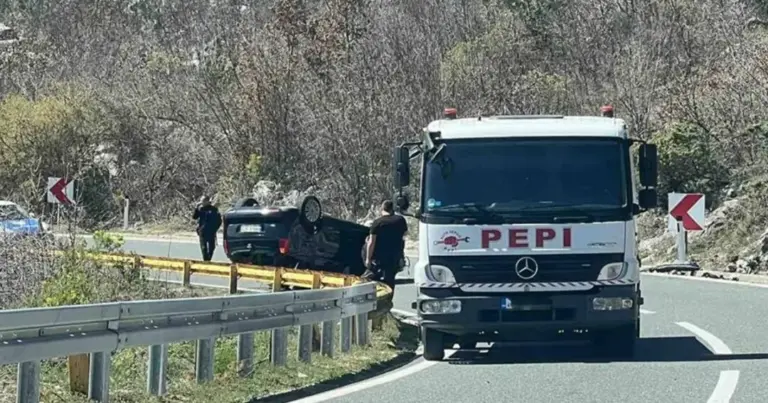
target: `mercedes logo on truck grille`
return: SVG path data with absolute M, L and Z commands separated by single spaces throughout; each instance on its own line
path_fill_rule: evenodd
M 515 266 L 515 271 L 519 278 L 523 280 L 529 280 L 536 276 L 538 272 L 538 265 L 536 261 L 531 257 L 521 257 L 516 263 Z

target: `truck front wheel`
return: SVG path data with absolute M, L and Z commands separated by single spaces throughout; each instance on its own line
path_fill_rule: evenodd
M 423 348 L 423 356 L 426 361 L 441 361 L 444 357 L 444 336 L 442 332 L 430 329 L 422 328 L 421 331 L 421 340 Z

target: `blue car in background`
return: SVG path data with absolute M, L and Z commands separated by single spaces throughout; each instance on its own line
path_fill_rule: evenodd
M 46 223 L 43 222 L 17 204 L 9 201 L 0 200 L 0 237 L 31 236 L 42 238 L 48 240 L 52 240 L 52 235 Z

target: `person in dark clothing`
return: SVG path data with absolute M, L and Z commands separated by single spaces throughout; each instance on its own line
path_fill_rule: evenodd
M 197 232 L 200 242 L 201 249 L 204 261 L 211 261 L 216 247 L 217 237 L 217 233 L 222 223 L 221 216 L 217 208 L 211 202 L 209 196 L 203 196 L 200 203 L 195 210 L 193 215 L 193 219 L 197 220 Z
M 367 269 L 362 278 L 369 280 L 382 281 L 394 290 L 396 272 L 397 274 L 404 251 L 405 242 L 404 237 L 408 229 L 404 216 L 395 215 L 393 201 L 387 200 L 382 203 L 381 210 L 381 216 L 370 225 L 370 233 L 366 253 L 365 264 Z

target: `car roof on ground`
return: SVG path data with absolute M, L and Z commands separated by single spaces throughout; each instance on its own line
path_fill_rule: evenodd
M 242 207 L 234 207 L 226 211 L 225 214 L 231 214 L 229 213 L 240 214 L 238 213 L 247 214 L 257 213 L 260 214 L 267 215 L 270 213 L 295 211 L 299 209 L 294 206 L 244 206 Z

